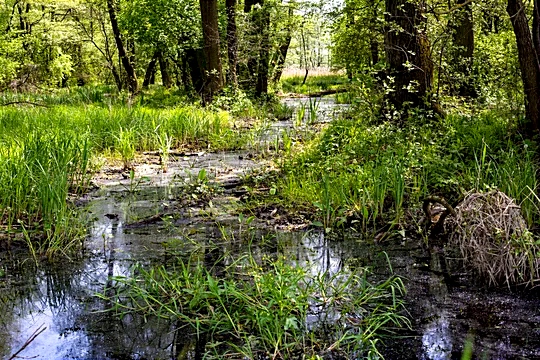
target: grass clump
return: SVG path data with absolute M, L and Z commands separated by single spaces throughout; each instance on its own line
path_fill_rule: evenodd
M 166 170 L 169 151 L 179 148 L 200 148 L 216 150 L 236 149 L 246 145 L 248 138 L 233 128 L 234 122 L 226 111 L 202 109 L 192 105 L 165 108 L 147 107 L 136 103 L 129 106 L 122 100 L 117 100 L 122 94 L 107 94 L 107 87 L 95 87 L 64 90 L 54 94 L 2 94 L 2 103 L 12 105 L 0 107 L 0 222 L 0 240 L 7 241 L 23 237 L 35 252 L 51 253 L 66 251 L 70 244 L 78 243 L 83 226 L 77 222 L 75 207 L 70 204 L 70 200 L 87 190 L 94 166 L 95 158 L 102 154 L 112 154 L 121 158 L 125 169 L 132 169 L 138 152 L 145 151 L 159 151 L 162 158 L 162 169 Z M 138 98 L 140 104 L 149 100 Z M 39 103 L 47 106 L 34 106 Z
M 451 115 L 437 123 L 420 113 L 403 126 L 376 122 L 361 114 L 351 119 L 342 119 L 332 122 L 316 139 L 296 147 L 296 154 L 282 162 L 282 176 L 275 180 L 278 192 L 284 202 L 301 206 L 310 206 L 317 211 L 316 220 L 329 229 L 348 223 L 364 231 L 376 230 L 387 223 L 403 224 L 416 209 L 420 209 L 422 199 L 429 195 L 440 195 L 455 203 L 469 192 L 497 188 L 503 191 L 519 203 L 529 226 L 536 224 L 540 219 L 538 210 L 539 202 L 534 193 L 537 188 L 535 146 L 521 140 L 512 140 L 508 134 L 513 133 L 512 122 L 489 111 L 475 116 Z
M 35 130 L 27 133 L 4 133 L 0 149 L 0 229 L 7 233 L 14 232 L 22 233 L 28 245 L 34 253 L 44 253 L 51 255 L 57 252 L 65 252 L 73 245 L 78 244 L 83 234 L 77 226 L 73 226 L 77 221 L 77 217 L 67 200 L 73 195 L 82 194 L 89 182 L 88 172 L 90 156 L 90 145 L 87 137 L 73 133 L 45 133 L 40 130 Z M 37 248 L 34 243 L 37 238 Z
M 315 358 L 321 354 L 331 353 L 349 358 L 366 357 L 375 358 L 379 355 L 378 344 L 382 335 L 393 327 L 399 327 L 409 323 L 399 312 L 403 310 L 402 296 L 404 289 L 401 280 L 395 277 L 374 285 L 367 280 L 367 271 L 363 270 L 353 274 L 320 274 L 311 278 L 305 269 L 295 265 L 283 257 L 272 259 L 267 258 L 258 264 L 250 254 L 238 259 L 226 268 L 222 276 L 213 275 L 202 263 L 194 260 L 180 261 L 172 268 L 161 266 L 146 270 L 138 267 L 139 277 L 135 279 L 115 278 L 120 287 L 115 298 L 116 310 L 122 315 L 133 311 L 179 320 L 191 329 L 196 338 L 205 340 L 205 358 L 222 358 L 228 356 L 238 358 L 263 359 Z M 307 321 L 316 316 L 319 321 Z M 104 299 L 111 300 L 107 295 L 101 295 Z
M 482 278 L 486 279 L 489 284 L 499 286 L 505 284 L 509 286 L 523 284 L 532 285 L 540 279 L 540 261 L 538 257 L 540 253 L 540 246 L 528 229 L 519 205 L 501 191 L 496 190 L 483 193 L 473 193 L 467 196 L 455 210 L 456 214 L 455 218 L 450 218 L 450 223 L 454 229 L 450 237 L 450 243 L 459 249 L 466 263 Z

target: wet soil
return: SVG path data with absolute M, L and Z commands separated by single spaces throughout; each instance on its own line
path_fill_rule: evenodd
M 384 339 L 383 353 L 387 359 L 460 359 L 467 340 L 474 345 L 474 359 L 540 359 L 540 299 L 538 291 L 489 290 L 477 285 L 473 276 L 463 270 L 459 262 L 438 250 L 426 248 L 419 239 L 392 238 L 382 243 L 352 233 L 328 236 L 309 227 L 309 214 L 302 215 L 291 225 L 285 209 L 272 206 L 260 209 L 255 220 L 249 224 L 238 215 L 239 202 L 245 194 L 244 177 L 252 171 L 271 169 L 271 163 L 257 162 L 249 152 L 210 153 L 193 152 L 173 154 L 167 173 L 163 172 L 157 154 L 143 154 L 136 163 L 135 177 L 121 170 L 121 165 L 106 167 L 94 181 L 98 189 L 78 201 L 90 223 L 83 256 L 54 263 L 36 265 L 27 252 L 14 250 L 0 254 L 0 357 L 8 359 L 18 351 L 21 358 L 44 359 L 190 359 L 196 347 L 187 334 L 177 329 L 177 324 L 155 318 L 130 315 L 119 318 L 110 311 L 115 305 L 95 295 L 113 291 L 112 281 L 119 276 L 135 277 L 134 264 L 163 264 L 183 256 L 211 256 L 214 251 L 232 254 L 241 252 L 252 238 L 261 239 L 264 234 L 272 236 L 252 244 L 254 254 L 286 254 L 300 266 L 304 266 L 314 275 L 323 272 L 353 273 L 366 266 L 373 271 L 373 280 L 387 278 L 391 271 L 402 277 L 408 291 L 406 297 L 411 329 L 396 330 L 397 338 Z M 279 130 L 293 126 L 285 121 L 273 125 L 264 138 L 279 136 Z M 283 228 L 296 228 L 300 231 L 284 231 Z M 328 111 L 334 111 L 329 101 Z M 252 232 L 242 231 L 251 226 Z

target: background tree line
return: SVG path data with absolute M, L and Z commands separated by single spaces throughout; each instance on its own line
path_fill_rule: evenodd
M 425 108 L 443 114 L 439 104 L 446 97 L 470 98 L 488 104 L 510 103 L 518 109 L 524 108 L 527 119 L 526 133 L 531 137 L 538 132 L 540 118 L 540 68 L 539 64 L 540 34 L 538 0 L 485 0 L 347 0 L 335 2 L 288 0 L 64 0 L 58 1 L 6 0 L 0 10 L 0 89 L 24 89 L 33 86 L 66 86 L 70 84 L 114 83 L 118 89 L 135 93 L 159 80 L 167 88 L 174 86 L 201 94 L 206 103 L 225 86 L 239 87 L 259 97 L 267 93 L 270 85 L 278 83 L 285 66 L 295 65 L 305 69 L 306 76 L 311 68 L 327 65 L 344 70 L 351 80 L 370 76 L 384 93 L 384 112 L 385 117 L 404 119 L 410 108 Z

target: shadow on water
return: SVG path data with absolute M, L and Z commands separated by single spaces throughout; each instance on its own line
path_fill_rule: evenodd
M 192 203 L 178 209 L 171 206 L 182 194 L 169 185 L 175 177 L 188 178 L 187 168 L 194 174 L 205 168 L 214 182 L 234 184 L 241 172 L 254 168 L 257 164 L 236 153 L 198 154 L 180 157 L 172 163 L 168 174 L 154 175 L 130 191 L 130 179 L 112 178 L 101 182 L 102 188 L 88 201 L 87 210 L 91 223 L 85 253 L 81 258 L 54 264 L 36 266 L 27 253 L 1 253 L 0 265 L 6 274 L 0 278 L 0 357 L 7 358 L 23 347 L 36 330 L 46 328 L 18 354 L 21 358 L 44 359 L 200 359 L 205 338 L 195 340 L 188 329 L 162 319 L 127 314 L 121 318 L 108 311 L 114 304 L 95 296 L 96 292 L 109 295 L 115 292 L 114 278 L 118 276 L 134 277 L 135 264 L 151 265 L 164 263 L 197 252 L 210 262 L 214 256 L 213 251 L 232 254 L 244 250 L 238 234 L 240 224 L 234 212 L 234 191 L 224 192 L 212 198 L 213 205 Z M 429 360 L 460 359 L 467 339 L 472 338 L 476 359 L 540 359 L 540 302 L 537 295 L 490 291 L 475 287 L 474 281 L 438 251 L 426 251 L 416 239 L 394 244 L 379 244 L 351 235 L 332 240 L 318 232 L 280 232 L 257 225 L 260 234 L 272 232 L 272 240 L 253 245 L 253 256 L 261 258 L 266 254 L 284 254 L 298 265 L 305 267 L 312 276 L 322 273 L 347 275 L 369 266 L 375 278 L 386 279 L 390 273 L 388 259 L 394 272 L 403 278 L 408 291 L 406 299 L 413 329 L 401 331 L 396 339 L 386 339 L 383 353 L 387 359 L 422 359 Z M 315 326 L 333 315 L 312 311 L 308 319 L 308 326 Z M 154 215 L 169 212 L 172 216 L 149 223 L 139 221 Z M 147 169 L 148 174 L 155 174 L 155 169 Z

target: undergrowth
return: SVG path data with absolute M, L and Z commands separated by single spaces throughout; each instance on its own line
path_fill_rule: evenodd
M 327 229 L 336 228 L 346 223 L 364 231 L 374 230 L 389 222 L 396 224 L 401 222 L 403 215 L 420 208 L 422 199 L 429 195 L 440 195 L 455 204 L 470 191 L 482 191 L 497 188 L 514 198 L 520 204 L 529 227 L 539 222 L 536 173 L 537 163 L 535 159 L 536 147 L 534 143 L 512 137 L 516 132 L 515 126 L 511 121 L 488 111 L 473 116 L 449 115 L 443 120 L 433 121 L 420 112 L 410 119 L 405 125 L 400 127 L 388 122 L 383 123 L 371 121 L 368 115 L 358 114 L 334 121 L 313 141 L 298 145 L 288 158 L 281 162 L 282 174 L 276 181 L 277 192 L 284 203 L 312 206 L 316 210 L 315 223 Z
M 137 153 L 145 151 L 158 151 L 161 155 L 163 172 L 167 170 L 167 162 L 171 149 L 188 148 L 219 150 L 230 150 L 245 147 L 250 137 L 235 127 L 235 122 L 229 113 L 218 108 L 204 109 L 181 101 L 180 95 L 164 94 L 167 90 L 155 91 L 130 100 L 125 94 L 111 92 L 109 87 L 87 87 L 61 90 L 52 93 L 3 93 L 0 100 L 5 106 L 0 106 L 0 161 L 0 240 L 7 241 L 23 238 L 35 254 L 66 252 L 71 245 L 78 244 L 84 227 L 78 221 L 74 206 L 69 201 L 87 190 L 92 173 L 96 168 L 96 156 L 103 154 L 111 154 L 122 159 L 125 169 L 132 169 Z M 160 99 L 167 96 L 174 107 L 159 107 Z

